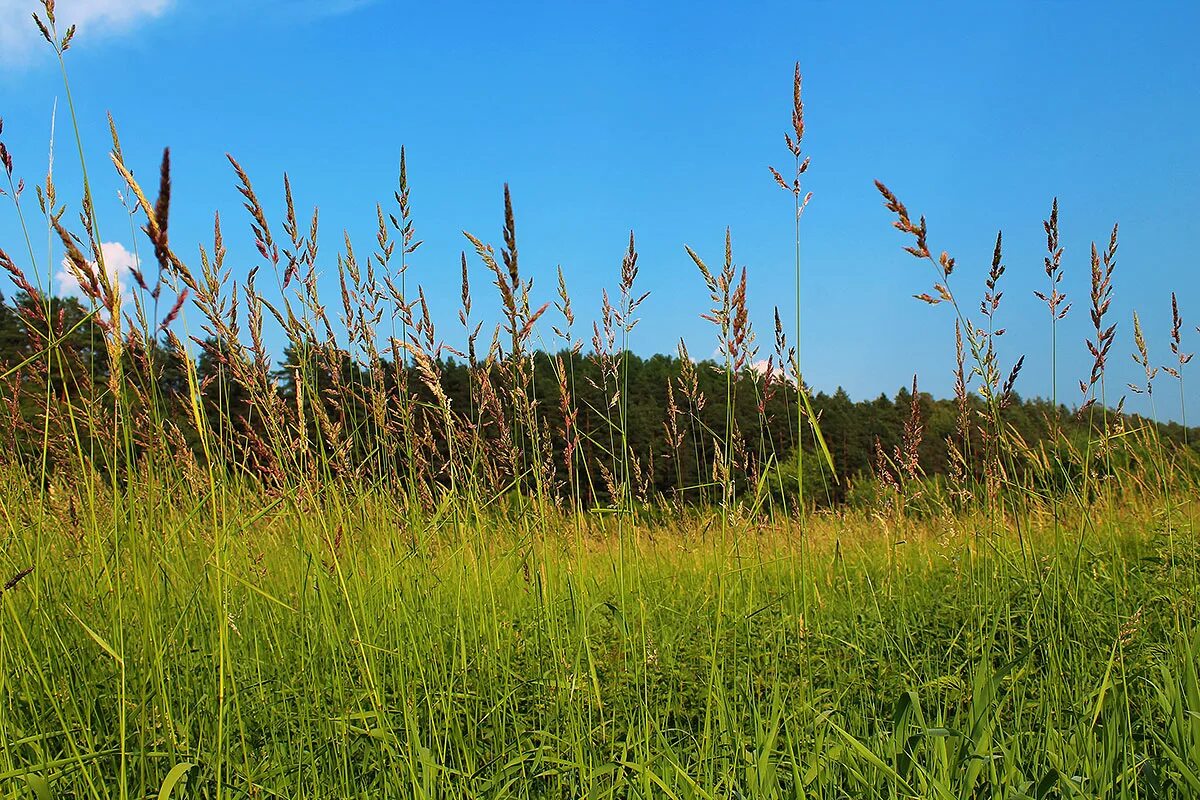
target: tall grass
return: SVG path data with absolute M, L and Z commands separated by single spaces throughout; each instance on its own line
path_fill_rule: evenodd
M 1109 320 L 1117 240 L 1091 252 L 1091 371 L 1081 385 L 1087 436 L 1072 438 L 1055 392 L 1046 441 L 1026 442 L 1008 418 L 1024 359 L 1002 356 L 1003 237 L 998 235 L 978 305 L 961 289 L 954 256 L 931 249 L 928 225 L 881 182 L 877 186 L 911 254 L 934 268 L 933 289 L 917 298 L 950 309 L 957 340 L 955 432 L 948 438 L 949 478 L 923 472 L 928 420 L 915 376 L 899 446 L 877 445 L 872 491 L 854 506 L 816 508 L 837 470 L 803 380 L 799 312 L 804 117 L 799 67 L 792 78 L 791 179 L 770 173 L 793 198 L 797 320 L 791 341 L 776 309 L 773 351 L 762 371 L 747 298 L 750 271 L 736 264 L 730 231 L 719 269 L 687 249 L 710 293 L 721 390 L 711 393 L 682 341 L 677 371 L 667 379 L 666 450 L 646 449 L 632 437 L 630 350 L 643 305 L 633 233 L 591 332 L 586 376 L 573 299 L 561 270 L 555 300 L 542 302 L 520 264 L 514 194 L 504 186 L 500 246 L 463 232 L 496 291 L 501 324 L 485 330 L 463 252 L 459 346 L 439 338 L 417 268 L 416 214 L 403 150 L 393 206 L 378 205 L 371 253 L 345 237 L 331 261 L 319 243 L 320 215 L 300 216 L 285 175 L 280 224 L 242 164 L 229 157 L 261 264 L 239 277 L 226 264 L 225 221 L 215 217 L 212 242 L 189 264 L 170 238 L 171 160 L 164 151 L 154 201 L 130 169 L 113 123 L 111 161 L 158 267 L 126 294 L 106 268 L 86 169 L 80 231 L 72 231 L 51 175 L 35 189 L 41 214 L 89 302 L 78 318 L 42 284 L 22 185 L 6 148 L 0 152 L 29 263 L 0 250 L 0 264 L 29 301 L 17 304 L 27 356 L 2 368 L 10 412 L 0 476 L 6 580 L 0 592 L 0 791 L 11 797 L 198 797 L 1143 798 L 1200 796 L 1200 707 L 1195 452 L 1168 444 L 1157 423 L 1109 409 L 1105 373 L 1117 329 Z M 1068 312 L 1056 200 L 1046 222 L 1050 362 L 1058 365 L 1058 323 Z M 745 431 L 735 410 L 751 396 L 761 418 L 783 397 L 792 437 L 783 451 L 764 423 Z M 1171 347 L 1182 412 L 1188 355 L 1179 304 L 1172 294 Z M 37 24 L 64 68 L 73 30 L 60 34 L 52 0 L 46 0 Z M 1132 349 L 1152 398 L 1158 370 L 1136 316 Z M 467 362 L 467 408 L 451 403 L 449 355 Z M 552 301 L 560 354 L 536 350 Z M 321 269 L 336 270 L 340 297 L 329 303 L 318 291 Z M 268 348 L 273 328 L 288 345 L 281 372 Z M 671 494 L 653 492 L 656 468 L 676 475 Z M 695 458 L 695 485 L 685 485 L 683 458 Z

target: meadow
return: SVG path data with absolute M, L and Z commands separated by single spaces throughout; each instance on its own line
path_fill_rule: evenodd
M 150 261 L 127 291 L 106 267 L 87 164 L 81 188 L 23 184 L 0 130 L 5 195 L 26 239 L 3 245 L 0 262 L 18 293 L 0 305 L 0 380 L 6 411 L 0 431 L 0 794 L 36 798 L 1157 798 L 1200 798 L 1199 432 L 1186 426 L 1187 327 L 1172 296 L 1170 357 L 1148 353 L 1141 321 L 1111 318 L 1118 229 L 1091 248 L 1088 297 L 1067 299 L 1056 202 L 1047 206 L 1044 323 L 1052 349 L 1086 346 L 1093 364 L 1076 403 L 1022 400 L 1016 393 L 1024 358 L 1003 358 L 1004 247 L 998 237 L 980 299 L 961 287 L 954 257 L 938 250 L 926 222 L 880 182 L 881 217 L 933 281 L 919 300 L 942 308 L 957 330 L 956 397 L 937 402 L 914 386 L 892 405 L 852 405 L 812 392 L 803 379 L 799 322 L 780 319 L 760 348 L 729 239 L 719 261 L 687 249 L 709 294 L 718 359 L 637 358 L 628 346 L 644 302 L 632 234 L 598 321 L 577 321 L 565 274 L 547 302 L 520 267 L 515 206 L 505 186 L 499 245 L 466 233 L 458 331 L 440 339 L 424 291 L 407 269 L 420 243 L 405 166 L 367 252 L 345 238 L 331 260 L 319 243 L 319 215 L 298 213 L 286 178 L 280 208 L 262 200 L 246 169 L 230 157 L 260 263 L 244 276 L 227 263 L 223 219 L 193 262 L 169 236 L 172 189 L 169 151 L 152 187 L 134 177 L 113 123 L 111 161 Z M 795 219 L 797 305 L 802 309 L 800 229 L 808 199 L 800 68 L 795 69 L 782 169 L 770 171 Z M 1131 353 L 1146 377 L 1133 391 L 1180 400 L 1178 422 L 1126 413 L 1105 376 L 1110 359 Z M 31 241 L 53 236 L 85 299 L 52 296 L 53 271 Z M 73 28 L 62 29 L 46 0 L 36 22 L 67 74 Z M 1083 344 L 1053 335 L 1066 313 L 1089 315 L 1095 333 Z M 494 329 L 478 302 L 480 268 L 499 311 Z M 338 276 L 339 296 L 329 303 L 320 294 L 322 274 Z M 288 344 L 281 360 L 265 344 L 277 333 Z

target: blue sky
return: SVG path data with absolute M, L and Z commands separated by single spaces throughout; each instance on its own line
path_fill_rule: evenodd
M 772 306 L 794 315 L 790 199 L 773 184 L 766 165 L 786 166 L 792 62 L 804 68 L 812 203 L 803 221 L 805 377 L 820 390 L 844 386 L 855 399 L 893 392 L 917 371 L 924 390 L 950 394 L 953 344 L 951 314 L 910 299 L 929 288 L 930 270 L 906 255 L 871 182 L 880 178 L 929 221 L 931 246 L 957 257 L 956 290 L 969 299 L 980 295 L 997 228 L 1006 235 L 1003 359 L 1028 355 L 1018 390 L 1030 396 L 1051 393 L 1046 309 L 1031 294 L 1044 286 L 1042 219 L 1059 196 L 1068 294 L 1076 307 L 1060 329 L 1059 397 L 1073 403 L 1091 360 L 1085 349 L 1089 245 L 1122 223 L 1113 317 L 1120 325 L 1111 360 L 1110 387 L 1139 379 L 1132 359 L 1132 311 L 1143 317 L 1153 361 L 1167 363 L 1170 291 L 1177 291 L 1193 348 L 1200 315 L 1200 258 L 1192 241 L 1200 206 L 1200 57 L 1192 39 L 1200 25 L 1197 3 L 1023 2 L 998 3 L 431 3 L 193 0 L 59 0 L 60 20 L 82 19 L 78 44 L 68 53 L 72 87 L 99 196 L 112 199 L 120 185 L 107 166 L 106 110 L 117 119 L 127 157 L 140 175 L 153 175 L 163 145 L 171 145 L 174 165 L 173 244 L 191 260 L 221 210 L 236 276 L 258 263 L 225 152 L 242 161 L 278 222 L 284 170 L 289 171 L 299 206 L 321 205 L 327 298 L 336 303 L 334 253 L 345 227 L 364 254 L 373 248 L 374 203 L 392 197 L 400 144 L 407 145 L 420 248 L 410 275 L 426 286 L 443 337 L 455 342 L 461 229 L 498 241 L 503 181 L 513 186 L 523 271 L 537 277 L 536 300 L 552 299 L 555 265 L 562 264 L 582 318 L 598 312 L 600 287 L 615 287 L 627 231 L 638 233 L 642 289 L 651 292 L 632 346 L 639 352 L 672 351 L 682 335 L 695 355 L 712 354 L 716 340 L 703 320 L 708 295 L 683 246 L 719 262 L 725 226 L 732 228 L 736 261 L 749 267 L 752 315 L 765 353 L 770 350 Z M 44 175 L 52 107 L 59 100 L 56 175 L 62 197 L 78 209 L 60 75 L 20 12 L 36 6 L 28 0 L 0 0 L 0 112 L 19 173 L 32 183 Z M 102 205 L 104 238 L 133 249 L 127 221 L 114 199 Z M 1156 391 L 1161 415 L 1179 416 L 1176 389 L 1163 378 Z M 17 252 L 14 214 L 0 210 L 0 243 Z M 477 308 L 485 308 L 486 274 L 472 261 Z M 1193 393 L 1187 412 L 1200 421 L 1200 395 Z

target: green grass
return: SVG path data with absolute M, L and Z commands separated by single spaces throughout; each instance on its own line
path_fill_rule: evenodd
M 8 484 L 6 563 L 28 563 L 40 540 L 47 565 L 4 594 L 0 631 L 0 792 L 26 797 L 44 780 L 52 797 L 153 796 L 174 777 L 176 797 L 1194 797 L 1200 732 L 1194 593 L 1195 550 L 1165 536 L 1160 508 L 1130 507 L 1112 515 L 1113 536 L 1087 535 L 1056 552 L 1049 530 L 1030 531 L 1026 553 L 981 520 L 904 525 L 885 538 L 877 522 L 856 518 L 813 520 L 806 569 L 799 569 L 794 530 L 734 523 L 719 548 L 719 519 L 691 518 L 669 528 L 628 525 L 623 566 L 611 520 L 598 519 L 580 534 L 564 523 L 535 538 L 512 519 L 414 519 L 386 497 L 328 493 L 318 499 L 275 498 L 230 487 L 190 496 L 178 487 L 140 487 L 91 506 L 68 490 L 55 491 L 46 510 Z

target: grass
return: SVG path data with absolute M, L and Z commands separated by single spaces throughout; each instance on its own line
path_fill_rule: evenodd
M 27 555 L 39 533 L 53 542 L 53 570 L 32 574 L 2 598 L 3 728 L 0 781 L 19 794 L 23 777 L 41 776 L 63 797 L 152 796 L 178 764 L 190 764 L 178 796 L 380 797 L 1189 797 L 1200 732 L 1195 637 L 1181 635 L 1177 620 L 1194 620 L 1194 552 L 1171 554 L 1166 534 L 1144 526 L 1153 509 L 1129 507 L 1114 516 L 1116 551 L 1103 538 L 1055 551 L 1051 527 L 1030 534 L 1039 557 L 1031 564 L 1002 531 L 986 535 L 986 520 L 906 524 L 889 542 L 867 518 L 810 520 L 808 567 L 797 575 L 795 535 L 784 526 L 736 525 L 740 559 L 718 542 L 719 518 L 702 514 L 668 528 L 634 525 L 622 568 L 615 525 L 600 518 L 573 536 L 565 519 L 548 538 L 531 540 L 502 519 L 429 519 L 423 532 L 395 499 L 330 492 L 308 503 L 282 498 L 265 506 L 257 490 L 226 487 L 219 499 L 183 492 L 114 501 L 114 516 L 61 523 L 85 499 L 64 490 L 42 511 L 32 493 L 13 498 L 15 548 Z M 1113 570 L 1120 570 L 1124 592 L 1112 603 Z M 1114 632 L 1124 647 L 1117 665 Z
M 614 301 L 606 294 L 591 333 L 589 396 L 572 360 L 533 352 L 551 303 L 539 304 L 518 259 L 517 215 L 506 185 L 500 250 L 470 233 L 465 238 L 498 292 L 500 324 L 484 336 L 465 251 L 460 261 L 468 407 L 450 403 L 442 342 L 409 265 L 419 246 L 403 152 L 394 211 L 379 207 L 375 249 L 364 259 L 347 237 L 331 263 L 293 205 L 289 180 L 278 228 L 243 167 L 230 157 L 262 264 L 245 276 L 230 275 L 220 218 L 197 266 L 180 259 L 170 237 L 170 155 L 164 154 L 154 202 L 126 166 L 114 123 L 112 163 L 159 266 L 128 297 L 106 272 L 86 170 L 81 234 L 69 230 L 50 175 L 35 191 L 48 236 L 57 236 L 89 302 L 76 318 L 34 285 L 40 272 L 0 251 L 0 263 L 29 301 L 14 308 L 25 337 L 20 357 L 3 367 L 10 411 L 0 466 L 0 565 L 11 577 L 0 592 L 0 795 L 48 798 L 957 798 L 1200 798 L 1200 556 L 1195 453 L 1162 437 L 1158 423 L 1108 408 L 1105 371 L 1118 332 L 1109 317 L 1118 232 L 1091 254 L 1091 372 L 1081 384 L 1085 439 L 1049 418 L 1044 442 L 1026 442 L 1007 416 L 1024 357 L 1002 365 L 1003 238 L 998 235 L 981 305 L 962 297 L 954 257 L 931 249 L 929 227 L 881 183 L 877 186 L 911 254 L 935 269 L 928 304 L 947 304 L 957 324 L 956 429 L 945 441 L 951 472 L 926 475 L 920 454 L 927 432 L 916 377 L 899 445 L 875 442 L 876 466 L 848 504 L 817 510 L 835 466 L 803 381 L 798 317 L 792 342 L 779 313 L 765 372 L 746 303 L 748 270 L 735 264 L 730 234 L 718 270 L 687 248 L 710 294 L 722 362 L 712 397 L 681 341 L 679 371 L 667 378 L 666 451 L 633 447 L 628 353 L 641 309 L 636 241 L 631 232 Z M 1058 364 L 1057 322 L 1068 312 L 1055 201 L 1046 227 L 1050 360 Z M 799 68 L 792 79 L 791 180 L 771 174 L 792 197 L 799 287 L 804 118 Z M 560 271 L 554 332 L 571 355 L 583 350 L 565 278 Z M 1179 306 L 1172 294 L 1171 354 L 1182 406 L 1187 355 Z M 282 387 L 263 332 L 274 323 L 289 344 L 291 383 Z M 770 397 L 783 397 L 792 452 L 782 452 L 765 419 Z M 50 0 L 37 21 L 64 68 L 72 32 L 60 34 Z M 1160 375 L 1135 315 L 1133 344 L 1150 396 Z M 0 145 L 8 189 L 27 242 L 33 240 L 12 160 Z M 320 269 L 337 270 L 342 307 L 328 307 L 318 291 Z M 674 461 L 675 493 L 652 492 L 655 459 Z M 741 429 L 737 397 L 758 403 L 760 431 Z M 695 461 L 696 485 L 682 486 L 684 449 Z M 553 386 L 538 381 L 537 358 L 553 364 Z

